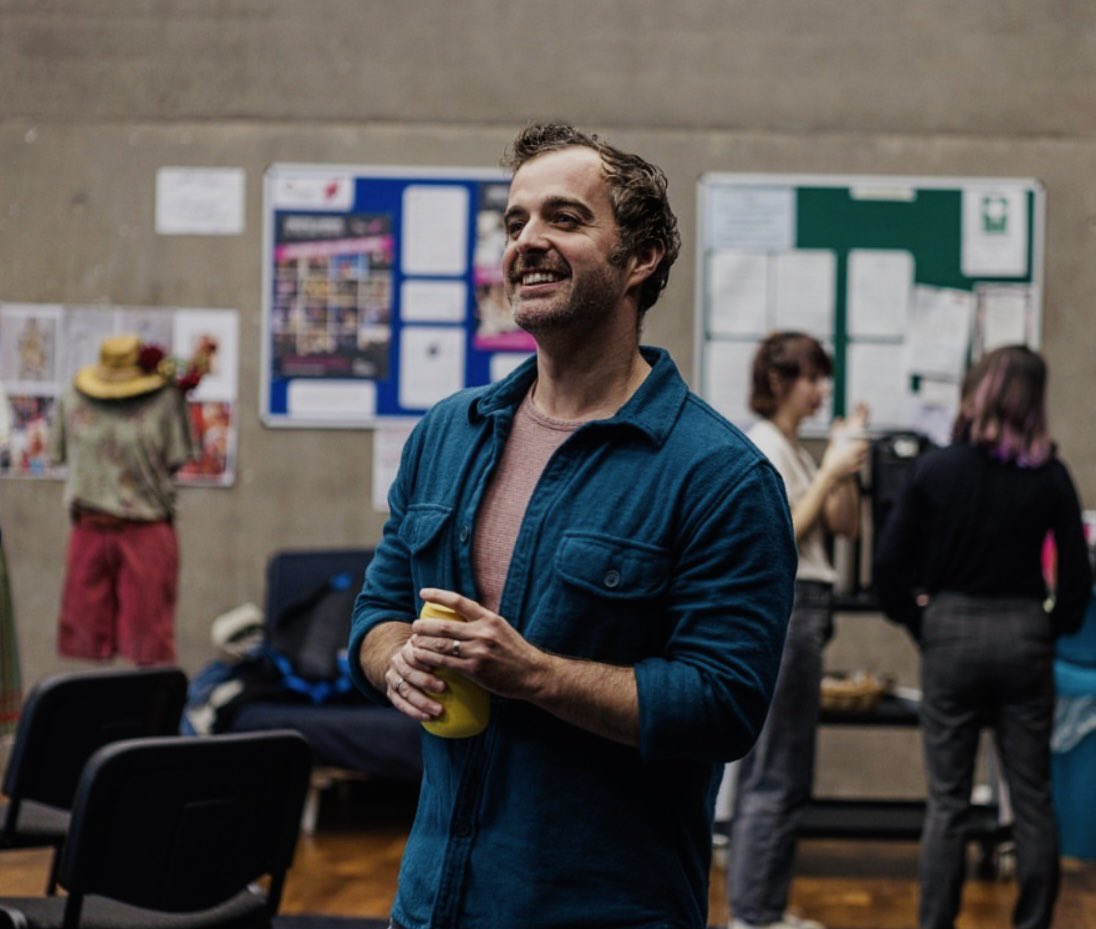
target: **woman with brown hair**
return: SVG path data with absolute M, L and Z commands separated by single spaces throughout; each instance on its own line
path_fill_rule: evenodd
M 819 923 L 786 913 L 799 815 L 809 799 L 812 786 L 816 727 L 819 710 L 823 647 L 831 636 L 833 585 L 837 576 L 826 550 L 826 533 L 855 536 L 859 523 L 859 493 L 854 477 L 866 458 L 867 407 L 859 406 L 848 420 L 836 419 L 831 427 L 830 440 L 818 465 L 799 439 L 801 425 L 819 411 L 826 396 L 833 363 L 818 340 L 801 332 L 785 331 L 772 334 L 757 348 L 752 371 L 751 408 L 762 417 L 748 435 L 781 475 L 787 493 L 798 552 L 794 601 L 772 705 L 757 743 L 739 764 L 728 876 L 728 897 L 734 917 L 733 929 L 821 929 Z
M 1076 490 L 1048 435 L 1044 401 L 1047 373 L 1044 359 L 1025 346 L 1007 346 L 984 355 L 964 383 L 964 395 L 951 446 L 931 451 L 915 463 L 881 536 L 875 559 L 875 582 L 881 605 L 889 617 L 906 624 L 921 646 L 922 703 L 921 718 L 929 799 L 921 844 L 920 929 L 951 929 L 960 907 L 972 779 L 981 727 L 992 726 L 1013 807 L 1019 893 L 1013 917 L 1017 929 L 1043 929 L 1050 926 L 1059 883 L 1057 841 L 1050 782 L 1050 738 L 1054 709 L 1053 638 L 1079 628 L 1090 593 L 1091 577 Z M 1049 532 L 1059 552 L 1057 585 L 1051 606 L 1042 572 L 1042 548 Z

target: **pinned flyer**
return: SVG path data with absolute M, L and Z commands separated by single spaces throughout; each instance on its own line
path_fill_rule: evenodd
M 1019 188 L 995 187 L 974 187 L 963 190 L 962 211 L 962 245 L 961 270 L 966 277 L 990 276 L 1011 277 L 1025 277 L 1028 272 L 1028 234 L 1029 224 L 1027 192 Z

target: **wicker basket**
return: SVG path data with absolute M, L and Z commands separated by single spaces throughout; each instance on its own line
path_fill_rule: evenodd
M 890 681 L 868 672 L 857 671 L 848 673 L 827 672 L 823 677 L 821 685 L 821 706 L 824 711 L 854 713 L 866 713 L 874 710 L 890 687 Z

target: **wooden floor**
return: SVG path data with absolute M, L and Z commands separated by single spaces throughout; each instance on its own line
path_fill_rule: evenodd
M 400 859 L 414 805 L 413 791 L 395 785 L 351 784 L 341 793 L 335 790 L 323 798 L 315 836 L 302 836 L 286 890 L 281 912 L 360 916 L 386 916 L 392 903 Z M 831 929 L 915 929 L 916 893 L 916 844 L 910 843 L 809 841 L 801 843 L 792 898 L 793 909 L 824 922 Z M 1096 929 L 1096 861 L 1064 860 L 1062 890 L 1055 925 L 1059 929 Z M 1010 913 L 1015 891 L 1010 881 L 972 881 L 967 882 L 959 929 L 1001 929 L 1010 925 Z M 0 851 L 0 896 L 38 894 L 44 885 L 49 855 L 38 851 Z M 715 866 L 712 873 L 709 922 L 715 926 L 727 923 L 722 867 Z

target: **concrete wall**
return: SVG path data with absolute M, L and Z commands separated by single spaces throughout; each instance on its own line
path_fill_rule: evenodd
M 177 630 L 182 664 L 193 672 L 209 658 L 208 624 L 217 613 L 261 594 L 264 558 L 277 547 L 373 543 L 384 519 L 370 507 L 370 432 L 267 430 L 258 423 L 261 280 L 261 177 L 266 164 L 278 161 L 492 167 L 517 127 L 531 119 L 566 118 L 664 166 L 687 241 L 669 290 L 648 321 L 645 340 L 669 347 L 688 377 L 693 369 L 695 182 L 707 170 L 1038 177 L 1048 188 L 1044 345 L 1052 366 L 1051 423 L 1085 500 L 1096 506 L 1096 436 L 1090 428 L 1090 389 L 1096 381 L 1096 320 L 1089 308 L 1096 285 L 1096 106 L 1096 7 L 1082 0 L 995 0 L 887 2 L 876 0 L 687 0 L 679 5 L 643 0 L 559 0 L 551 4 L 490 0 L 309 0 L 189 0 L 0 0 L 0 301 L 235 307 L 242 314 L 239 479 L 233 488 L 181 490 L 182 583 Z M 55 619 L 66 526 L 57 482 L 0 481 L 0 515 L 11 570 L 25 678 L 31 680 L 62 665 L 54 654 Z M 163 165 L 242 166 L 247 171 L 247 230 L 239 238 L 157 237 L 153 225 L 155 171 Z M 877 662 L 908 662 L 904 642 L 880 632 L 886 645 Z M 853 624 L 841 663 L 866 659 Z

